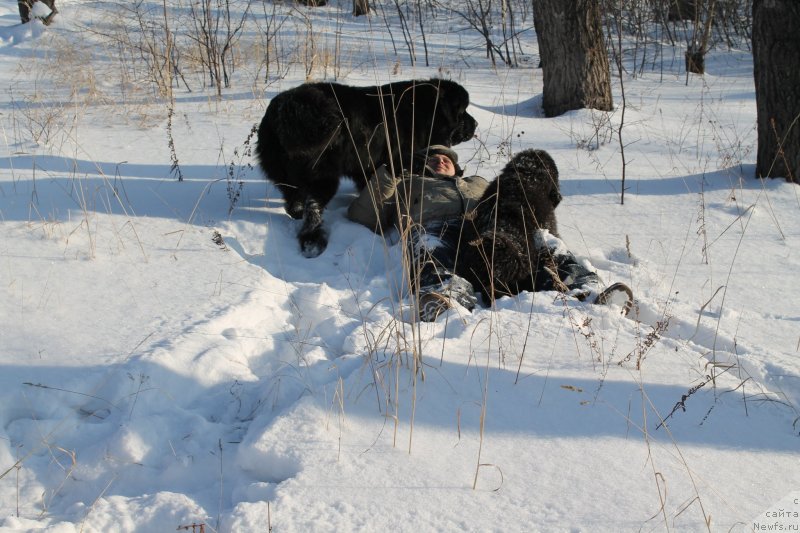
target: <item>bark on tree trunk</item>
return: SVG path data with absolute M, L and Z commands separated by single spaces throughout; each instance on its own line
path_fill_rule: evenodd
M 369 14 L 369 0 L 353 0 L 353 15 L 357 17 L 360 16 Z
M 752 40 L 757 111 L 758 142 L 756 172 L 757 177 L 783 177 L 800 184 L 800 32 L 800 2 L 796 0 L 753 0 Z
M 29 23 L 30 19 L 31 4 L 33 0 L 19 0 L 18 5 L 20 17 L 22 23 Z
M 573 109 L 588 108 L 611 111 L 613 104 L 608 57 L 603 34 L 599 0 L 533 0 L 534 21 L 542 64 L 544 85 L 543 94 L 543 107 L 546 117 L 556 116 Z

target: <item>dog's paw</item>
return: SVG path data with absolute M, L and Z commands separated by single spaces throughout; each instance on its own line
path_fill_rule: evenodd
M 313 258 L 322 254 L 327 247 L 328 241 L 328 235 L 324 228 L 318 227 L 308 232 L 302 232 L 298 237 L 302 255 L 307 258 Z

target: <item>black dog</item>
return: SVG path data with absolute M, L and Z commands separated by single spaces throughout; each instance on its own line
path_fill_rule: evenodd
M 465 111 L 470 101 L 468 93 L 461 85 L 449 80 L 433 79 L 397 82 L 380 86 L 354 87 L 328 82 L 305 84 L 278 94 L 270 103 L 259 127 L 256 154 L 267 178 L 276 184 L 283 196 L 287 213 L 294 218 L 304 221 L 298 236 L 302 252 L 306 257 L 316 257 L 327 247 L 327 235 L 323 227 L 322 212 L 338 189 L 340 177 L 346 176 L 354 180 L 360 190 L 375 170 L 386 163 L 397 173 L 409 166 L 414 153 L 431 144 L 455 145 L 473 137 L 478 122 Z
M 512 158 L 497 178 L 488 187 L 475 210 L 466 216 L 465 235 L 459 254 L 458 273 L 467 279 L 488 299 L 504 294 L 516 294 L 525 290 L 537 290 L 541 288 L 544 280 L 536 280 L 535 275 L 539 261 L 546 261 L 549 254 L 538 254 L 543 247 L 540 230 L 547 230 L 558 238 L 558 232 L 555 210 L 562 198 L 560 191 L 557 166 L 548 153 L 542 150 L 525 150 Z

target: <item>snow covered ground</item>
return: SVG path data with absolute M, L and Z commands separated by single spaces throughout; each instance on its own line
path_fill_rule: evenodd
M 522 294 L 466 315 L 453 310 L 432 325 L 406 322 L 408 302 L 395 293 L 401 251 L 343 216 L 355 190 L 347 182 L 327 210 L 330 245 L 318 259 L 302 258 L 296 243 L 297 222 L 284 215 L 278 192 L 248 165 L 245 141 L 272 96 L 306 78 L 302 65 L 265 84 L 243 70 L 218 102 L 212 92 L 177 92 L 172 129 L 183 182 L 172 176 L 165 104 L 120 84 L 113 50 L 99 47 L 83 25 L 108 9 L 102 3 L 62 0 L 54 25 L 20 24 L 13 2 L 0 6 L 0 327 L 0 529 L 7 531 L 176 531 L 204 527 L 206 531 L 747 531 L 769 526 L 800 527 L 800 287 L 800 189 L 781 180 L 754 180 L 755 108 L 751 58 L 746 51 L 715 50 L 708 59 L 706 76 L 686 76 L 677 60 L 625 80 L 625 202 L 620 205 L 622 162 L 616 133 L 621 116 L 583 110 L 546 120 L 540 110 L 542 80 L 532 30 L 524 35 L 529 60 L 518 69 L 492 68 L 479 44 L 456 16 L 436 23 L 449 30 L 429 34 L 432 67 L 411 66 L 402 48 L 395 57 L 379 16 L 351 19 L 347 1 L 312 10 L 286 7 L 308 15 L 320 44 L 337 34 L 348 59 L 338 81 L 361 85 L 437 75 L 455 79 L 470 91 L 478 138 L 456 148 L 469 170 L 492 179 L 514 152 L 531 147 L 547 149 L 559 165 L 564 201 L 557 211 L 562 235 L 576 254 L 591 261 L 605 282 L 625 281 L 633 288 L 638 305 L 628 318 L 551 293 Z

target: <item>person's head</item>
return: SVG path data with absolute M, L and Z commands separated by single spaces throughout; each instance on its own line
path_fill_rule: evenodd
M 419 160 L 424 162 L 427 173 L 432 173 L 437 175 L 453 177 L 462 175 L 463 171 L 458 164 L 458 156 L 456 152 L 450 148 L 443 145 L 432 145 L 418 152 Z

